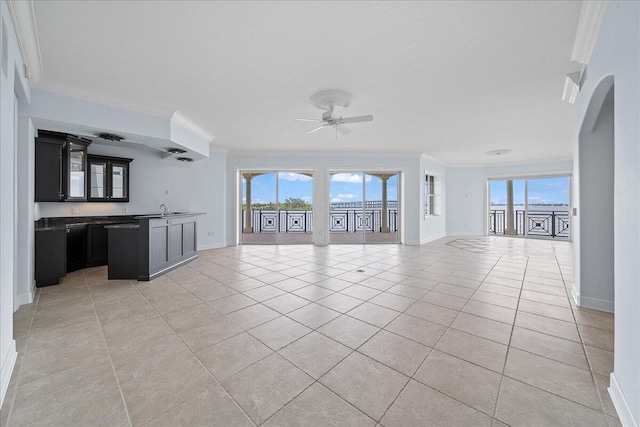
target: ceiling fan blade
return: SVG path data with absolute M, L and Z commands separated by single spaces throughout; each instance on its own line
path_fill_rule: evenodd
M 342 118 L 338 121 L 343 124 L 350 123 L 368 122 L 373 120 L 373 116 L 371 115 L 367 115 L 365 116 L 359 116 L 346 118 Z
M 341 125 L 337 125 L 337 129 L 342 135 L 346 135 L 346 134 L 350 133 L 350 131 L 346 126 L 339 124 Z
M 324 124 L 320 126 L 307 132 L 306 133 L 306 134 L 310 134 L 319 130 L 327 126 L 327 124 Z
M 321 120 L 313 119 L 299 118 L 293 119 L 297 121 L 314 122 L 322 122 Z

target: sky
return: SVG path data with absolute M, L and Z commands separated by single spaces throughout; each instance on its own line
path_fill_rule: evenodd
M 303 199 L 312 205 L 313 185 L 313 180 L 310 176 L 289 172 L 279 172 L 277 179 L 275 172 L 257 176 L 252 179 L 252 203 L 276 203 L 276 178 L 278 182 L 278 187 L 280 202 L 288 198 L 296 198 Z M 331 203 L 340 202 L 355 202 L 362 201 L 362 189 L 363 173 L 339 173 L 331 175 L 330 184 L 330 199 Z M 379 178 L 369 175 L 365 175 L 365 191 L 367 200 L 382 200 L 382 184 Z M 388 180 L 387 187 L 387 194 L 388 200 L 397 200 L 397 174 Z M 246 202 L 246 188 L 245 181 L 243 178 L 242 200 Z
M 528 203 L 533 204 L 569 204 L 569 177 L 562 177 L 558 178 L 528 179 Z M 490 203 L 496 205 L 506 205 L 507 201 L 506 194 L 506 181 L 503 180 L 499 181 L 490 181 Z M 525 194 L 525 180 L 513 180 L 514 205 L 523 205 Z

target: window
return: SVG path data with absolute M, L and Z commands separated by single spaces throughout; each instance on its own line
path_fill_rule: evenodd
M 438 176 L 426 173 L 425 178 L 425 217 L 430 216 L 435 216 L 440 215 L 441 208 L 440 205 L 441 183 Z

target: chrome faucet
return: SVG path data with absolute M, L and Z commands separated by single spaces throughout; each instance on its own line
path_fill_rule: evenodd
M 167 215 L 168 213 L 168 209 L 166 205 L 161 203 L 160 208 L 162 211 L 162 215 Z

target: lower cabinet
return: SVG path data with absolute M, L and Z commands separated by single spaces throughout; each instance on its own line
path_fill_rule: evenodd
M 67 272 L 71 272 L 85 268 L 86 264 L 86 225 L 69 225 L 67 228 Z
M 35 235 L 35 274 L 36 286 L 40 287 L 57 284 L 66 273 L 89 267 L 107 265 L 108 257 L 108 251 L 107 230 L 104 228 L 105 224 L 77 224 L 64 227 L 36 230 Z
M 86 267 L 92 267 L 104 265 L 107 265 L 108 261 L 108 234 L 104 224 L 89 224 L 86 229 Z
M 181 216 L 179 217 L 140 219 L 140 267 L 138 280 L 150 280 L 197 257 L 196 244 L 196 216 Z
M 38 230 L 35 233 L 35 278 L 37 287 L 41 287 L 58 284 L 61 278 L 66 275 L 67 267 L 67 235 L 66 228 Z

